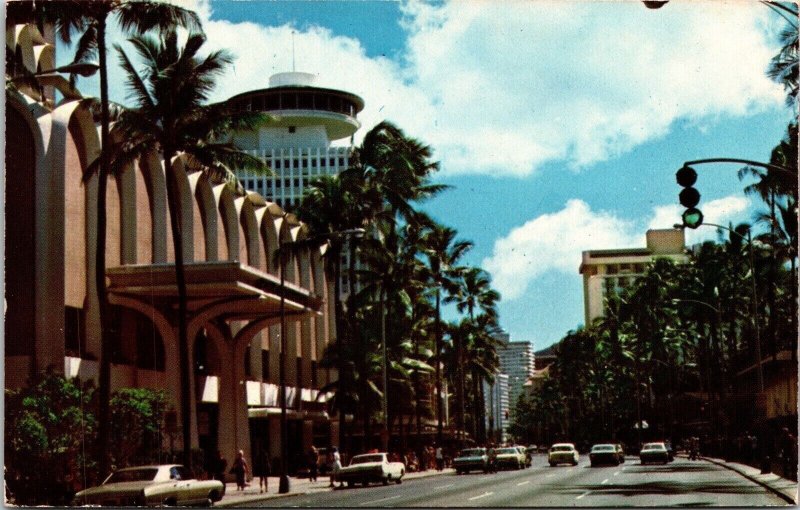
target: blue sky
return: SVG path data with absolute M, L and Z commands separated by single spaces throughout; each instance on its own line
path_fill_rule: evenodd
M 784 91 L 764 75 L 783 21 L 765 7 L 752 2 L 673 2 L 654 12 L 635 2 L 510 1 L 408 2 L 368 1 L 193 1 L 179 2 L 196 9 L 203 17 L 209 48 L 229 48 L 237 57 L 234 68 L 221 81 L 213 99 L 220 100 L 247 90 L 266 87 L 270 74 L 291 70 L 293 31 L 296 69 L 317 74 L 317 84 L 355 92 L 365 98 L 361 134 L 383 119 L 393 121 L 411 135 L 431 144 L 443 169 L 436 179 L 454 187 L 423 207 L 476 245 L 464 261 L 489 270 L 503 299 L 500 305 L 501 323 L 515 341 L 533 341 L 537 350 L 548 346 L 583 322 L 582 284 L 578 269 L 581 250 L 643 246 L 646 228 L 667 228 L 680 219 L 674 173 L 685 160 L 722 156 L 765 160 L 783 134 L 791 113 L 784 105 Z M 697 185 L 703 195 L 701 206 L 709 222 L 747 221 L 762 205 L 744 195 L 734 165 L 703 166 Z M 120 71 L 112 71 L 112 98 L 125 103 Z M 716 236 L 712 228 L 689 233 L 689 243 Z M 91 93 L 92 79 L 80 86 Z M 65 63 L 70 57 L 64 50 L 58 60 Z

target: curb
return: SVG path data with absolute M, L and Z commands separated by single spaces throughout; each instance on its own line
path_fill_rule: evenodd
M 780 490 L 774 487 L 741 470 L 734 467 L 726 462 L 704 456 L 700 456 L 699 458 L 723 467 L 737 473 L 751 481 L 767 489 L 791 505 L 796 505 L 797 501 L 792 497 Z
M 254 495 L 238 501 L 231 501 L 227 502 L 221 501 L 214 504 L 214 507 L 221 508 L 247 508 L 250 503 L 260 502 L 275 499 L 286 498 L 300 496 L 309 494 L 313 492 L 330 492 L 330 490 L 319 490 L 317 491 L 312 491 L 292 492 L 284 494 L 260 495 Z M 419 475 L 409 479 L 412 480 L 447 474 L 447 470 L 440 472 L 434 470 L 428 473 Z

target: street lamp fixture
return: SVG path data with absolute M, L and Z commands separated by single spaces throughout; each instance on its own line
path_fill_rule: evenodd
M 279 485 L 279 494 L 289 493 L 290 483 L 288 475 L 288 427 L 286 397 L 286 353 L 287 349 L 285 303 L 285 270 L 287 247 L 299 245 L 309 245 L 319 241 L 350 236 L 357 238 L 363 236 L 365 231 L 362 227 L 335 232 L 322 234 L 294 243 L 280 243 L 277 252 L 279 263 L 280 285 L 280 328 L 279 383 L 280 387 L 279 396 L 279 402 L 281 411 L 280 428 L 281 455 Z M 284 223 L 289 213 L 283 212 Z M 334 298 L 339 300 L 339 295 Z

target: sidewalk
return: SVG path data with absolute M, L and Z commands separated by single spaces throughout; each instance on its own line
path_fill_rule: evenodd
M 298 478 L 290 477 L 290 491 L 285 494 L 278 494 L 279 480 L 277 476 L 270 476 L 268 485 L 269 493 L 260 493 L 258 485 L 258 479 L 251 480 L 250 485 L 242 491 L 237 491 L 235 482 L 226 484 L 226 493 L 222 500 L 214 504 L 218 507 L 247 507 L 250 503 L 268 499 L 297 496 L 311 493 L 324 492 L 335 490 L 329 487 L 330 482 L 328 476 L 320 476 L 317 482 L 311 482 L 306 478 Z M 445 469 L 440 472 L 433 470 L 404 474 L 403 481 L 407 480 L 455 473 L 454 469 Z
M 798 483 L 781 477 L 774 473 L 764 474 L 758 469 L 748 465 L 735 462 L 727 462 L 721 459 L 702 456 L 700 458 L 734 471 L 740 474 L 746 478 L 766 488 L 789 503 L 795 505 L 798 501 Z

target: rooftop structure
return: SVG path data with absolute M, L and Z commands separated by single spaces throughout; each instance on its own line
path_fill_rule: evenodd
M 245 171 L 237 174 L 244 187 L 260 193 L 268 200 L 290 210 L 298 205 L 310 180 L 319 175 L 335 175 L 350 165 L 352 137 L 361 125 L 356 116 L 364 107 L 363 99 L 349 92 L 314 86 L 316 75 L 300 72 L 288 72 L 272 75 L 268 88 L 243 93 L 228 99 L 229 104 L 238 110 L 265 112 L 274 118 L 254 131 L 244 131 L 234 134 L 233 141 L 237 146 L 253 155 L 263 158 L 272 170 L 274 175 L 266 176 Z M 349 140 L 345 145 L 335 146 L 331 144 L 343 140 Z

